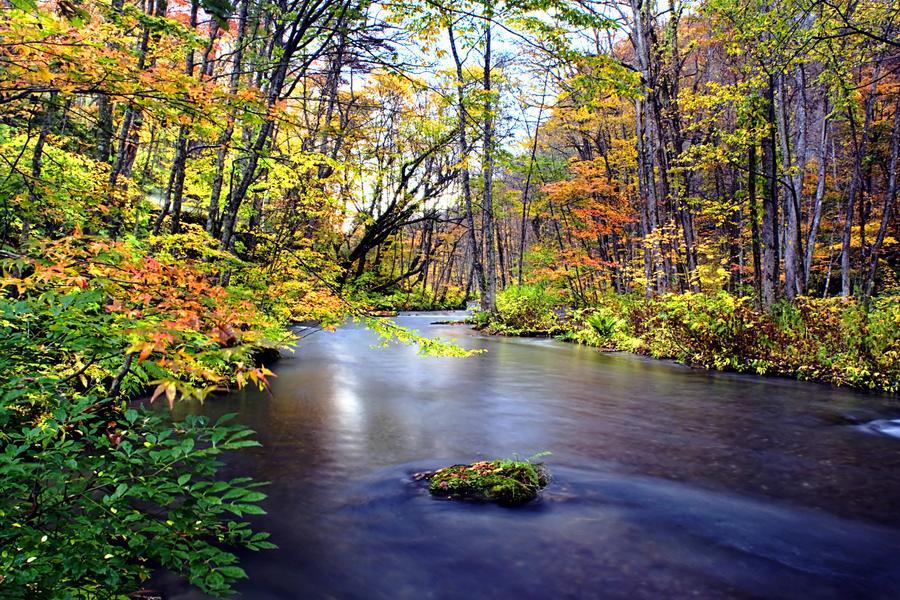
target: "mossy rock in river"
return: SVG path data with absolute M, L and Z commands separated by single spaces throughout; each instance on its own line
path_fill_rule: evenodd
M 524 461 L 503 460 L 481 461 L 466 465 L 455 465 L 434 471 L 421 474 L 418 478 L 429 480 L 429 492 L 436 496 L 492 502 L 508 506 L 520 505 L 535 499 L 539 492 L 549 483 L 549 474 L 543 464 Z

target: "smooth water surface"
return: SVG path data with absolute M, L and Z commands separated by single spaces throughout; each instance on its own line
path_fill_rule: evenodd
M 422 357 L 406 347 L 377 348 L 374 334 L 355 326 L 305 337 L 297 353 L 277 363 L 271 393 L 246 392 L 210 401 L 201 410 L 209 415 L 239 411 L 239 420 L 257 430 L 263 447 L 230 456 L 227 475 L 246 474 L 271 482 L 258 527 L 271 532 L 279 550 L 241 555 L 250 579 L 238 586 L 244 598 L 417 598 L 900 598 L 900 439 L 851 421 L 898 418 L 900 408 L 886 398 L 782 379 L 712 373 L 627 355 L 609 355 L 552 340 L 487 337 L 460 326 L 430 325 L 448 315 L 424 314 L 398 317 L 399 323 L 488 352 L 470 359 Z M 485 458 L 533 455 L 543 451 L 554 479 L 539 502 L 517 509 L 433 499 L 408 477 L 416 471 Z M 159 583 L 171 598 L 202 597 L 183 583 L 165 580 Z

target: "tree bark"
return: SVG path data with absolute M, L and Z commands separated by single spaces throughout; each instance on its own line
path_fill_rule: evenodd
M 761 287 L 761 304 L 767 308 L 773 305 L 776 300 L 776 288 L 779 276 L 778 262 L 778 200 L 775 109 L 774 102 L 774 78 L 770 75 L 765 95 L 766 113 L 765 134 L 762 141 L 762 157 L 764 181 L 762 228 L 763 264 Z
M 455 36 L 452 23 L 448 25 L 449 41 L 456 71 L 457 104 L 458 118 L 458 142 L 462 166 L 460 170 L 460 176 L 465 208 L 465 215 L 472 258 L 472 272 L 479 289 L 480 297 L 484 298 L 487 293 L 487 283 L 481 258 L 482 251 L 477 236 L 473 208 L 473 204 L 470 175 L 467 162 L 469 154 L 469 149 L 467 141 L 465 100 L 464 91 L 464 80 L 461 60 L 455 42 Z
M 114 130 L 113 117 L 113 106 L 108 96 L 104 94 L 97 95 L 97 107 L 98 113 L 97 122 L 94 134 L 96 138 L 95 153 L 95 159 L 100 162 L 108 163 L 110 160 Z
M 784 200 L 785 220 L 784 243 L 784 294 L 787 299 L 792 300 L 805 289 L 801 260 L 802 250 L 800 243 L 800 207 L 799 200 L 802 192 L 806 161 L 806 106 L 805 83 L 801 67 L 797 67 L 797 78 L 798 98 L 795 115 L 796 145 L 793 160 L 789 141 L 790 123 L 787 113 L 788 97 L 784 74 L 778 74 L 779 124 L 782 161 L 784 172 L 795 170 L 785 187 Z
M 855 202 L 862 183 L 862 161 L 866 153 L 870 132 L 870 127 L 873 115 L 877 85 L 881 63 L 874 68 L 870 90 L 865 102 L 865 113 L 863 127 L 855 152 L 853 172 L 848 190 L 845 208 L 845 218 L 842 236 L 841 263 L 841 296 L 845 298 L 851 296 L 851 239 Z M 855 121 L 852 110 L 848 110 L 851 127 L 853 130 Z
M 224 179 L 224 169 L 230 142 L 233 136 L 235 116 L 232 110 L 228 115 L 224 131 L 217 141 L 218 148 L 216 157 L 215 170 L 207 211 L 206 231 L 211 235 L 217 237 L 220 231 L 219 206 Z M 239 3 L 238 18 L 238 25 L 232 69 L 229 82 L 229 96 L 233 98 L 239 86 L 243 59 L 243 52 L 245 41 L 246 26 L 248 6 L 248 0 L 244 0 Z
M 532 179 L 541 123 L 541 118 L 543 113 L 546 96 L 547 84 L 549 77 L 549 69 L 545 75 L 541 100 L 534 132 L 526 180 L 522 196 L 522 210 L 520 228 L 519 253 L 518 260 L 518 284 L 522 286 L 523 280 L 523 267 L 527 233 L 528 202 Z
M 895 102 L 893 124 L 891 138 L 891 151 L 887 174 L 887 181 L 882 216 L 876 238 L 871 250 L 869 267 L 864 289 L 865 296 L 870 297 L 874 291 L 879 254 L 882 247 L 897 195 L 897 181 L 899 164 L 898 163 L 898 154 L 900 154 L 900 95 L 898 95 Z
M 760 217 L 757 196 L 757 148 L 755 140 L 750 143 L 748 151 L 748 172 L 747 179 L 751 234 L 751 248 L 753 264 L 753 276 L 754 288 L 757 297 L 761 302 L 762 294 L 762 261 L 760 227 Z
M 40 189 L 43 166 L 44 147 L 51 128 L 55 109 L 56 91 L 50 93 L 49 98 L 46 102 L 40 131 L 32 152 L 30 179 L 28 186 L 29 211 L 35 209 L 40 201 L 41 195 L 38 190 Z M 31 224 L 30 216 L 27 211 L 21 216 L 22 223 L 19 243 L 19 247 L 23 249 L 29 243 Z
M 180 125 L 178 139 L 176 143 L 176 152 L 172 168 L 174 173 L 172 195 L 172 210 L 171 233 L 180 233 L 181 227 L 181 220 L 182 204 L 188 154 L 188 129 L 187 125 Z M 187 50 L 185 61 L 185 74 L 189 77 L 193 77 L 195 61 L 194 52 L 192 47 Z M 189 24 L 192 32 L 196 31 L 199 6 L 199 0 L 192 0 Z
M 482 237 L 485 246 L 486 292 L 481 302 L 482 309 L 492 312 L 496 311 L 496 288 L 497 284 L 493 201 L 494 141 L 494 117 L 493 112 L 491 71 L 492 11 L 486 3 L 485 38 L 483 82 L 483 89 L 485 96 L 485 102 L 483 120 L 483 152 L 482 167 L 483 189 L 482 214 Z
M 336 32 L 330 23 L 337 15 L 338 19 L 349 10 L 349 0 L 313 0 L 302 4 L 303 9 L 293 15 L 293 19 L 287 23 L 276 20 L 275 31 L 271 34 L 273 55 L 278 57 L 268 82 L 266 106 L 269 113 L 258 131 L 246 157 L 237 185 L 231 188 L 223 216 L 219 239 L 222 248 L 234 250 L 235 230 L 238 213 L 252 183 L 255 179 L 260 157 L 265 149 L 274 130 L 275 117 L 272 113 L 286 86 L 289 72 L 295 83 L 304 76 L 309 66 L 321 55 Z M 292 64 L 294 57 L 302 49 L 303 55 L 301 65 Z M 324 36 L 317 47 L 310 51 L 309 46 L 314 40 L 320 39 L 319 32 Z M 289 91 L 294 85 L 287 85 Z
M 807 236 L 806 251 L 804 261 L 804 272 L 808 286 L 813 261 L 816 239 L 821 220 L 823 209 L 823 202 L 826 184 L 827 166 L 827 147 L 829 124 L 827 102 L 827 95 L 823 94 L 822 107 L 822 126 L 817 154 L 818 167 L 817 172 L 817 182 L 810 224 Z

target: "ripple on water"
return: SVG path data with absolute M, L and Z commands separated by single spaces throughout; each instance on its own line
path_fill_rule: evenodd
M 858 427 L 864 431 L 896 438 L 900 438 L 900 419 L 879 419 L 861 425 Z
M 388 597 L 393 590 L 434 589 L 438 598 L 463 594 L 479 598 L 530 597 L 634 597 L 682 596 L 795 598 L 900 597 L 900 584 L 896 580 L 896 557 L 900 555 L 900 531 L 845 519 L 815 511 L 714 492 L 666 480 L 550 465 L 554 479 L 537 502 L 516 509 L 431 498 L 424 486 L 411 481 L 411 473 L 454 461 L 430 461 L 392 467 L 348 486 L 344 504 L 321 526 L 338 530 L 348 551 L 332 554 L 343 562 L 326 564 L 321 590 L 335 591 L 341 571 L 353 571 L 367 580 L 372 597 Z M 353 586 L 343 589 L 352 596 Z

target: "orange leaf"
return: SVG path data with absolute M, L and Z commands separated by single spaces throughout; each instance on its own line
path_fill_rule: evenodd
M 149 357 L 153 350 L 153 345 L 145 345 L 142 349 L 139 355 L 138 364 L 141 364 L 145 359 Z
M 158 385 L 150 399 L 150 403 L 153 403 L 155 399 L 161 395 L 162 393 L 166 391 L 167 384 L 168 383 L 164 382 Z

